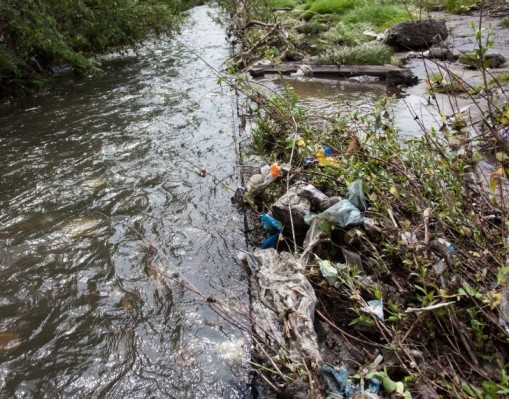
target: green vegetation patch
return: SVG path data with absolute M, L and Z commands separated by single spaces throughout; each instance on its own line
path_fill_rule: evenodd
M 271 8 L 276 9 L 294 9 L 297 5 L 296 1 L 294 0 L 270 0 L 270 4 Z
M 341 47 L 331 51 L 320 58 L 320 63 L 323 64 L 348 65 L 381 65 L 390 63 L 393 55 L 394 51 L 391 47 L 381 44 L 374 45 L 366 43 L 353 47 Z
M 343 14 L 347 11 L 350 10 L 359 5 L 360 1 L 358 0 L 319 0 L 311 3 L 308 11 L 319 14 Z
M 444 4 L 444 8 L 448 11 L 452 13 L 458 13 L 462 11 L 466 11 L 469 7 L 478 3 L 478 0 L 445 0 L 443 4 Z
M 398 23 L 411 19 L 412 15 L 408 10 L 401 6 L 393 5 L 371 4 L 362 7 L 356 8 L 350 11 L 343 17 L 342 21 L 347 24 L 369 23 L 379 31 L 383 30 Z
M 168 0 L 149 0 L 142 2 L 134 0 L 107 0 L 85 1 L 76 0 L 58 1 L 11 1 L 0 1 L 0 24 L 2 40 L 0 42 L 0 88 L 3 95 L 13 96 L 37 89 L 40 83 L 48 79 L 50 66 L 68 63 L 79 73 L 89 73 L 98 68 L 98 62 L 93 59 L 94 55 L 105 51 L 114 46 L 136 45 L 150 33 L 167 33 L 177 26 L 179 10 L 194 2 L 176 2 Z
M 296 29 L 298 33 L 302 33 L 308 35 L 315 35 L 320 33 L 321 32 L 327 31 L 328 27 L 327 24 L 321 23 L 313 20 L 308 22 L 307 22 L 302 25 L 298 26 Z

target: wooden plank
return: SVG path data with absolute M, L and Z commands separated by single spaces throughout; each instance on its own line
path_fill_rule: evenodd
M 311 75 L 317 77 L 348 77 L 365 75 L 384 78 L 391 72 L 399 71 L 404 72 L 404 69 L 391 65 L 383 65 L 379 66 L 369 65 L 347 65 L 343 66 L 329 65 L 316 65 L 291 63 L 292 64 L 268 65 L 257 65 L 249 69 L 249 72 L 252 76 L 257 77 L 267 74 L 281 74 L 286 75 L 297 72 L 300 66 L 304 65 L 304 68 L 309 68 Z

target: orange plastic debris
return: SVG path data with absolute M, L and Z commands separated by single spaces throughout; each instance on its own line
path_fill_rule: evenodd
M 281 170 L 278 164 L 276 163 L 275 163 L 271 165 L 270 170 L 270 174 L 275 177 L 277 177 L 281 176 Z

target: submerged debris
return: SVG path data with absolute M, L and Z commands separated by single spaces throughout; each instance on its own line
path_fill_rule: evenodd
M 323 363 L 314 326 L 314 316 L 317 299 L 313 288 L 304 274 L 304 269 L 300 261 L 288 252 L 279 253 L 274 249 L 262 249 L 254 252 L 251 257 L 246 257 L 246 261 L 250 263 L 256 262 L 256 265 L 250 265 L 251 269 L 258 270 L 253 276 L 259 288 L 253 291 L 252 309 L 257 335 L 261 337 L 267 337 L 274 352 L 279 354 L 281 349 L 286 352 L 285 356 L 290 363 L 286 366 L 296 368 L 305 364 L 312 369 L 316 370 L 321 369 Z

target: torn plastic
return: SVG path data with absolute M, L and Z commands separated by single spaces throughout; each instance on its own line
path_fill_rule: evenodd
M 298 234 L 304 235 L 308 227 L 307 223 L 305 221 L 307 216 L 310 212 L 311 204 L 309 200 L 299 194 L 300 191 L 303 186 L 302 182 L 294 184 L 282 197 L 281 197 L 271 206 L 271 210 L 274 216 L 280 220 L 284 226 L 290 227 L 293 226 L 294 231 Z
M 509 255 L 506 259 L 506 267 L 500 269 L 497 279 L 500 289 L 501 293 L 501 297 L 499 311 L 499 325 L 504 328 L 507 333 L 509 333 Z M 509 237 L 506 241 L 509 242 Z
M 455 246 L 451 243 L 441 238 L 439 238 L 438 241 L 442 244 L 446 246 L 449 250 L 449 251 L 454 252 L 455 250 Z
M 366 203 L 362 189 L 362 180 L 356 180 L 348 187 L 349 195 L 349 199 L 343 199 L 330 207 L 318 215 L 314 215 L 310 214 L 306 219 L 307 224 L 312 224 L 313 219 L 324 220 L 330 223 L 338 225 L 343 228 L 362 224 L 362 223 L 368 219 L 361 215 L 361 209 L 366 210 Z
M 367 305 L 363 310 L 368 313 L 375 315 L 380 321 L 384 321 L 383 300 L 372 300 L 367 302 Z
M 433 269 L 438 276 L 439 276 L 446 270 L 446 266 L 443 260 L 439 260 L 438 262 L 433 265 Z
M 322 275 L 327 281 L 329 284 L 335 286 L 337 282 L 338 271 L 334 266 L 329 260 L 319 260 L 319 265 L 320 271 Z
M 263 240 L 261 244 L 262 248 L 271 248 L 276 247 L 279 239 L 279 236 L 282 231 L 283 227 L 280 221 L 267 214 L 261 214 L 260 217 L 262 223 L 263 229 L 267 232 L 271 234 L 269 237 Z
M 258 259 L 250 252 L 245 251 L 241 250 L 238 254 L 238 260 L 247 264 L 253 273 L 254 273 L 258 272 L 259 268 L 259 266 Z
M 360 397 L 367 398 L 378 398 L 378 394 L 380 390 L 380 382 L 378 379 L 374 378 L 365 379 L 365 385 L 363 391 L 358 383 L 354 383 L 348 379 L 349 375 L 347 369 L 343 366 L 337 368 L 331 365 L 326 364 L 323 369 L 323 377 L 328 389 L 335 397 L 344 398 L 351 398 L 354 393 L 359 393 L 361 392 L 369 394 Z
M 347 268 L 347 265 L 339 263 L 334 263 L 328 260 L 321 260 L 315 255 L 318 261 L 319 267 L 323 277 L 325 278 L 330 285 L 336 286 L 338 281 L 338 277 L 339 271 L 343 270 L 343 269 Z
M 246 185 L 246 192 L 250 194 L 257 194 L 267 187 L 281 176 L 284 169 L 284 165 L 279 166 L 276 162 L 270 166 L 266 165 L 260 168 L 260 173 L 256 174 L 251 177 Z
M 509 287 L 505 286 L 503 286 L 501 290 L 501 302 L 500 306 L 499 325 L 503 327 L 508 334 L 509 332 Z
M 330 197 L 326 195 L 319 190 L 311 184 L 309 184 L 301 188 L 297 193 L 301 196 L 309 200 L 313 206 L 317 207 L 320 211 L 327 209 L 338 202 L 343 198 L 336 196 Z
M 400 234 L 400 238 L 403 244 L 409 247 L 411 247 L 418 243 L 418 240 L 416 235 L 415 232 L 404 231 L 406 232 Z
M 323 364 L 314 327 L 314 316 L 317 299 L 313 288 L 303 273 L 303 267 L 300 261 L 291 254 L 286 252 L 279 253 L 273 249 L 259 249 L 252 254 L 251 261 L 255 259 L 259 269 L 255 276 L 260 289 L 253 289 L 252 309 L 255 320 L 254 324 L 257 335 L 269 339 L 276 352 L 281 348 L 289 348 L 289 354 L 290 360 L 301 363 L 306 360 L 313 369 L 321 369 Z
M 348 200 L 353 204 L 361 211 L 365 211 L 367 208 L 366 200 L 364 194 L 362 186 L 362 180 L 357 178 L 348 188 Z

